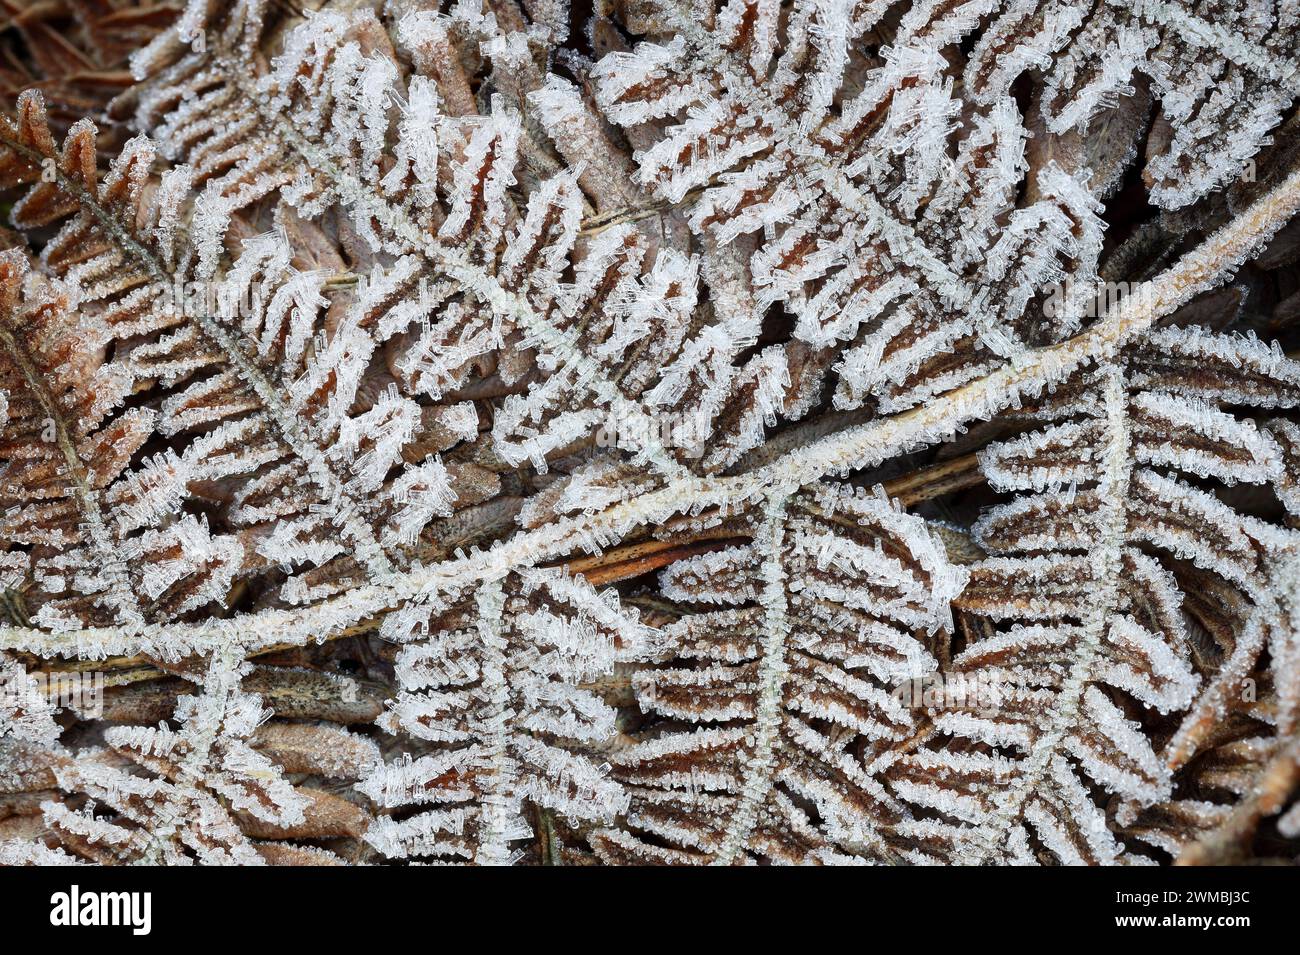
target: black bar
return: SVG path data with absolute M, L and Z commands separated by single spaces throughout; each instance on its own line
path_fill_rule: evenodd
M 259 944 L 329 945 L 408 938 L 439 946 L 477 931 L 493 946 L 514 933 L 548 949 L 567 947 L 567 936 L 580 951 L 629 939 L 727 940 L 790 932 L 818 942 L 846 932 L 868 947 L 899 933 L 921 946 L 998 939 L 1175 938 L 1196 934 L 1223 944 L 1244 932 L 1286 930 L 1293 917 L 1297 884 L 1295 870 L 1284 866 L 1204 869 L 921 869 L 917 868 L 688 870 L 566 868 L 497 870 L 437 868 L 328 870 L 308 869 L 117 869 L 61 868 L 0 870 L 0 939 L 75 935 L 79 943 L 107 941 L 130 948 L 245 939 Z M 51 925 L 51 915 L 75 884 L 83 905 L 88 893 L 150 892 L 148 934 L 137 934 L 131 924 L 100 926 Z

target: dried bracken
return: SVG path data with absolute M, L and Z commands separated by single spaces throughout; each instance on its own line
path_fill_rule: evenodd
M 558 0 L 138 2 L 54 0 L 1 8 L 0 181 L 12 226 L 0 238 L 0 863 L 318 864 L 1213 863 L 1296 859 L 1300 841 L 1300 365 L 1292 357 L 1300 314 L 1300 17 L 1293 3 L 767 0 L 603 2 L 583 10 Z

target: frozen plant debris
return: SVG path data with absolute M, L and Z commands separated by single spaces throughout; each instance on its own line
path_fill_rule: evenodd
M 0 191 L 9 218 L 0 245 L 0 861 L 15 864 L 1149 864 L 1296 860 L 1300 851 L 1300 24 L 1294 4 L 1179 2 L 624 0 L 314 0 L 299 6 L 248 0 L 39 4 L 0 34 Z

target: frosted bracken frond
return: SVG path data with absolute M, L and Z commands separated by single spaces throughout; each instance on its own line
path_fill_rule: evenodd
M 1015 751 L 1020 756 L 944 778 L 944 756 L 924 751 L 901 761 L 894 787 L 904 798 L 966 825 L 946 832 L 958 860 L 1017 860 L 1033 837 L 1062 862 L 1114 862 L 1124 855 L 1101 810 L 1086 797 L 1083 777 L 1122 799 L 1121 818 L 1172 799 L 1172 776 L 1198 749 L 1202 708 L 1227 702 L 1201 696 L 1192 663 L 1195 644 L 1182 590 L 1209 578 L 1232 593 L 1243 626 L 1278 603 L 1271 567 L 1297 545 L 1293 534 L 1241 515 L 1188 480 L 1208 476 L 1227 483 L 1266 483 L 1282 473 L 1281 451 L 1266 431 L 1219 408 L 1256 391 L 1270 407 L 1295 405 L 1300 367 L 1249 338 L 1231 338 L 1190 327 L 1161 330 L 1046 400 L 1035 416 L 1063 421 L 986 448 L 979 463 L 995 489 L 1026 492 L 1014 502 L 991 509 L 974 527 L 975 538 L 991 556 L 972 569 L 971 585 L 957 603 L 966 611 L 998 623 L 1019 621 L 971 643 L 953 662 L 968 676 L 1012 682 L 1013 696 L 997 715 L 960 710 L 935 719 L 939 733 Z M 1109 694 L 1116 693 L 1163 713 L 1187 713 L 1183 726 L 1160 755 Z
M 687 614 L 664 628 L 652 667 L 640 671 L 632 681 L 641 710 L 667 721 L 613 756 L 614 774 L 629 786 L 628 832 L 598 832 L 592 844 L 605 861 L 729 863 L 748 858 L 786 862 L 839 861 L 854 854 L 877 860 L 897 857 L 895 828 L 908 817 L 905 807 L 885 790 L 878 777 L 894 748 L 919 728 L 910 700 L 895 690 L 938 669 L 932 649 L 936 632 L 950 627 L 949 602 L 965 587 L 966 570 L 954 566 L 922 521 L 897 509 L 887 500 L 828 483 L 791 499 L 773 498 L 753 520 L 754 542 L 673 564 L 663 574 L 663 592 L 672 600 L 727 608 Z M 659 843 L 676 847 L 666 857 Z
M 562 0 L 186 0 L 29 4 L 0 36 L 0 310 L 0 863 L 208 864 L 1238 863 L 1296 855 L 1300 714 L 1300 139 L 1295 4 L 985 0 L 640 0 L 571 8 Z
M 585 581 L 557 571 L 529 570 L 483 586 L 445 606 L 415 600 L 386 619 L 383 635 L 403 646 L 394 661 L 401 689 L 380 722 L 389 732 L 402 734 L 419 748 L 376 770 L 358 788 L 382 808 L 398 812 L 379 817 L 365 838 L 384 856 L 499 864 L 513 859 L 533 833 L 529 820 L 540 810 L 574 821 L 609 822 L 626 808 L 627 796 L 600 764 L 568 747 L 601 742 L 614 733 L 615 711 L 585 686 L 610 670 L 616 657 L 634 657 L 646 639 L 637 617 L 622 612 L 614 594 L 599 594 Z
M 964 120 L 939 39 L 923 34 L 881 49 L 880 60 L 849 78 L 847 53 L 882 11 L 870 4 L 857 16 L 853 4 L 779 6 L 735 2 L 724 7 L 710 30 L 672 4 L 653 4 L 657 26 L 672 37 L 604 58 L 594 71 L 598 99 L 611 119 L 628 129 L 662 125 L 664 138 L 638 151 L 639 180 L 672 203 L 691 197 L 689 224 L 709 246 L 738 247 L 727 261 L 754 289 L 725 341 L 731 365 L 758 333 L 763 309 L 779 302 L 796 320 L 792 342 L 783 349 L 765 348 L 734 372 L 727 401 L 763 408 L 762 417 L 739 415 L 743 429 L 708 459 L 724 465 L 762 440 L 762 423 L 806 415 L 823 377 L 834 371 L 836 408 L 896 411 L 965 383 L 1032 342 L 1050 341 L 1075 331 L 1094 280 L 1101 235 L 1096 203 L 1082 184 L 1051 163 L 1031 173 L 1041 199 L 1020 209 L 1012 206 L 1027 169 L 1024 153 L 1025 128 L 1015 103 L 1006 96 Z M 1068 281 L 1074 293 L 1049 317 L 1035 300 L 1052 284 Z M 790 33 L 778 56 L 770 40 L 781 28 Z M 703 76 L 685 67 L 698 57 Z
M 255 845 L 235 821 L 243 813 L 262 824 L 286 829 L 304 824 L 311 799 L 285 781 L 268 758 L 252 749 L 246 741 L 266 715 L 257 697 L 244 694 L 240 687 L 243 667 L 234 653 L 216 654 L 200 680 L 202 692 L 181 698 L 175 716 L 182 728 L 114 727 L 104 734 L 109 749 L 62 762 L 52 770 L 59 789 L 88 796 L 91 802 L 79 810 L 57 800 L 42 806 L 49 834 L 71 851 L 100 862 L 141 862 L 151 864 L 262 864 Z

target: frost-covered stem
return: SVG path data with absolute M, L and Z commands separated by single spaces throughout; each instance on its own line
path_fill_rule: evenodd
M 1110 360 L 1124 345 L 1195 296 L 1218 283 L 1295 215 L 1300 206 L 1300 174 L 1298 170 L 1163 274 L 1138 286 L 1108 317 L 1065 343 L 1026 352 L 1023 358 L 909 412 L 868 422 L 814 442 L 754 471 L 731 477 L 684 477 L 662 488 L 594 514 L 565 519 L 513 537 L 496 547 L 394 575 L 382 584 L 366 584 L 313 606 L 292 611 L 273 609 L 247 615 L 239 620 L 246 648 L 315 641 L 393 606 L 415 594 L 499 575 L 512 568 L 536 565 L 580 550 L 606 546 L 639 526 L 661 523 L 678 514 L 697 513 L 708 507 L 738 508 L 759 499 L 773 486 L 803 486 L 827 475 L 876 466 L 897 455 L 950 438 L 972 421 L 983 420 L 1063 380 L 1089 361 Z M 119 627 L 92 628 L 55 634 L 29 628 L 0 626 L 0 649 L 22 650 L 46 656 L 85 656 L 93 659 L 146 652 L 168 657 L 211 652 L 215 639 L 223 639 L 223 628 L 213 622 L 145 626 L 138 635 Z
M 147 830 L 148 836 L 146 847 L 136 864 L 147 865 L 160 865 L 169 845 L 194 809 L 189 796 L 195 786 L 205 779 L 209 767 L 212 749 L 220 733 L 232 688 L 232 681 L 238 681 L 237 671 L 243 656 L 235 642 L 230 641 L 213 652 L 202 688 L 205 701 L 221 702 L 215 713 L 207 706 L 200 706 L 185 729 L 186 751 L 176 768 L 175 777 L 162 806 Z
M 99 573 L 109 581 L 112 604 L 125 628 L 136 628 L 143 624 L 144 618 L 130 582 L 129 573 L 103 517 L 97 491 L 90 485 L 84 466 L 63 416 L 48 388 L 45 380 L 11 329 L 0 322 L 0 343 L 26 382 L 28 389 L 55 430 L 55 438 L 64 462 L 64 469 L 86 532 L 100 562 Z
M 758 673 L 752 748 L 743 770 L 743 779 L 739 804 L 730 819 L 714 861 L 718 865 L 730 865 L 743 853 L 771 788 L 776 746 L 781 729 L 785 681 L 788 670 L 785 648 L 789 632 L 786 577 L 783 565 L 786 503 L 789 491 L 775 488 L 765 502 L 763 531 L 762 594 L 760 599 L 764 612 L 764 635 Z
M 509 686 L 507 676 L 506 639 L 503 633 L 502 619 L 505 597 L 501 579 L 482 585 L 475 597 L 478 614 L 477 624 L 482 646 L 480 693 L 486 702 L 483 719 L 484 752 L 480 786 L 482 797 L 475 863 L 482 865 L 508 865 L 510 860 L 508 838 L 516 805 L 510 795 L 513 785 L 513 772 L 508 754 Z
M 1093 667 L 1099 657 L 1111 618 L 1119 602 L 1124 547 L 1127 539 L 1129 485 L 1132 471 L 1127 401 L 1122 368 L 1114 362 L 1106 367 L 1104 382 L 1105 436 L 1097 493 L 1101 502 L 1101 536 L 1090 549 L 1091 578 L 1096 588 L 1089 597 L 1089 611 L 1068 672 L 1058 692 L 1050 719 L 1034 740 L 1028 756 L 1010 789 L 999 796 L 999 810 L 970 835 L 977 847 L 969 862 L 979 865 L 992 857 L 999 862 L 1009 830 L 1023 816 L 1025 804 L 1036 794 L 1061 751 L 1064 740 L 1077 729 L 1084 690 L 1093 678 Z
M 356 507 L 344 485 L 333 472 L 322 451 L 303 433 L 295 413 L 284 405 L 278 388 L 269 381 L 231 334 L 211 316 L 200 312 L 192 317 L 201 330 L 221 351 L 256 395 L 290 451 L 306 465 L 309 476 L 333 511 L 335 524 L 353 543 L 357 557 L 374 578 L 391 572 L 393 568 L 369 525 L 356 517 Z M 53 171 L 61 188 L 76 198 L 81 208 L 89 211 L 116 245 L 138 263 L 159 283 L 168 287 L 175 278 L 158 258 L 134 236 L 84 188 L 55 167 Z M 20 143 L 0 134 L 0 142 L 38 165 L 46 158 Z
M 281 114 L 270 111 L 267 98 L 246 87 L 241 77 L 248 66 L 237 63 L 223 65 L 225 73 L 261 111 L 262 120 L 274 129 L 282 140 L 300 155 L 312 170 L 328 178 L 337 188 L 344 204 L 365 214 L 412 253 L 422 257 L 473 294 L 497 316 L 512 318 L 531 340 L 552 353 L 575 372 L 574 379 L 629 426 L 629 433 L 643 436 L 640 457 L 669 479 L 680 479 L 689 474 L 654 436 L 659 432 L 641 405 L 627 398 L 585 353 L 576 334 L 554 327 L 524 296 L 505 289 L 491 272 L 472 261 L 462 249 L 443 242 L 428 234 L 402 209 L 384 200 L 371 183 L 364 182 L 340 167 L 325 151 L 314 144 Z
M 579 231 L 580 235 L 591 236 L 618 225 L 662 214 L 678 207 L 689 204 L 706 191 L 702 186 L 688 191 L 680 203 L 664 202 L 624 207 L 599 215 L 583 218 Z

